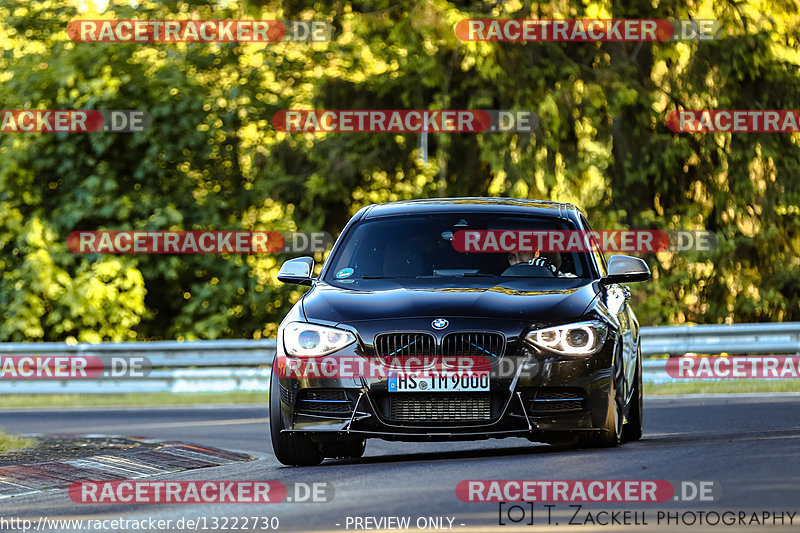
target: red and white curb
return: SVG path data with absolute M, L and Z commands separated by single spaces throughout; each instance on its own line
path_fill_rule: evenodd
M 73 482 L 88 481 L 109 481 L 134 479 L 194 469 L 212 467 L 257 459 L 250 455 L 182 442 L 125 437 L 129 441 L 160 445 L 156 448 L 122 450 L 78 458 L 0 467 L 0 499 L 56 489 L 67 489 Z

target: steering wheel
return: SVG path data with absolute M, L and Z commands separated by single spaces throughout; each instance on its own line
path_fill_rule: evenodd
M 558 277 L 558 268 L 546 258 L 535 258 L 528 262 L 523 262 L 509 267 L 500 275 L 510 277 L 549 277 Z M 538 275 L 531 276 L 532 271 Z
M 527 264 L 540 267 L 545 268 L 550 271 L 553 275 L 553 277 L 558 277 L 559 270 L 557 266 L 547 258 L 542 256 L 531 259 Z

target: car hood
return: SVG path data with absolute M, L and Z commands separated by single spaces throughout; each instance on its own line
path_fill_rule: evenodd
M 308 320 L 334 324 L 395 319 L 469 317 L 487 319 L 521 320 L 554 323 L 582 317 L 597 294 L 596 285 L 590 280 L 575 280 L 558 288 L 532 289 L 521 289 L 518 282 L 488 287 L 458 287 L 412 288 L 394 284 L 384 287 L 380 290 L 355 290 L 339 288 L 325 283 L 319 283 L 303 297 L 303 311 Z

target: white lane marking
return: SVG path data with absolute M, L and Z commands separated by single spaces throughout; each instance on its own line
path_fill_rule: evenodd
M 116 406 L 79 406 L 59 407 L 55 406 L 33 407 L 0 408 L 0 413 L 26 412 L 33 411 L 47 413 L 54 412 L 59 413 L 66 412 L 101 411 L 141 411 L 146 409 L 147 411 L 156 410 L 195 410 L 199 409 L 218 410 L 250 409 L 267 410 L 268 404 L 213 404 L 209 405 L 203 404 L 169 404 L 167 405 L 138 405 L 126 406 L 122 405 Z
M 706 393 L 667 395 L 649 395 L 645 394 L 644 401 L 669 400 L 696 399 L 743 399 L 747 398 L 758 399 L 763 398 L 768 399 L 800 397 L 800 392 L 778 392 L 774 393 Z
M 112 430 L 114 431 L 125 430 L 130 434 L 129 430 L 136 429 L 155 429 L 166 428 L 189 427 L 216 426 L 236 425 L 257 424 L 264 424 L 269 422 L 269 417 L 262 418 L 248 418 L 192 421 L 156 423 L 146 424 L 137 424 L 119 425 L 101 426 L 104 431 Z M 93 436 L 102 437 L 106 437 L 111 436 L 107 433 L 100 433 Z M 26 434 L 30 436 L 40 436 L 43 434 Z M 110 435 L 112 436 L 125 437 L 124 435 Z M 54 434 L 60 434 L 56 430 Z
M 258 424 L 263 424 L 268 423 L 269 418 L 265 417 L 263 418 L 249 418 L 229 419 L 211 420 L 195 421 L 142 424 L 119 426 L 110 426 L 111 428 L 132 429 L 148 429 L 163 428 L 186 427 L 220 426 L 233 425 Z

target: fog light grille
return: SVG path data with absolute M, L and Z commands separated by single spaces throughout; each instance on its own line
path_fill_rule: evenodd
M 537 390 L 529 404 L 529 409 L 531 413 L 557 413 L 582 410 L 584 405 L 585 396 L 582 390 L 578 389 L 567 389 L 543 388 Z
M 352 406 L 344 390 L 304 389 L 299 394 L 296 413 L 321 416 L 340 417 L 349 417 L 352 412 Z
M 294 403 L 294 395 L 293 391 L 285 388 L 284 386 L 280 385 L 280 397 L 283 403 L 290 406 Z

